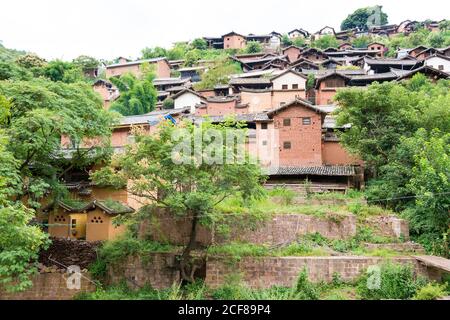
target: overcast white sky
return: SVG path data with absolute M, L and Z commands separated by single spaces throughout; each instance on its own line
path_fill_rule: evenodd
M 342 20 L 357 8 L 380 4 L 388 15 L 390 23 L 398 23 L 406 19 L 423 20 L 428 18 L 436 20 L 450 18 L 450 1 L 436 0 L 321 0 L 315 1 L 285 0 L 281 1 L 267 0 L 151 0 L 2 0 L 0 7 L 0 38 L 5 46 L 34 52 L 48 59 L 52 58 L 71 59 L 84 53 L 98 58 L 112 59 L 118 56 L 137 57 L 141 49 L 147 46 L 158 46 L 169 47 L 173 42 L 188 40 L 203 36 L 219 36 L 233 30 L 240 33 L 267 33 L 274 30 L 283 33 L 299 27 L 314 32 L 327 24 L 338 29 Z

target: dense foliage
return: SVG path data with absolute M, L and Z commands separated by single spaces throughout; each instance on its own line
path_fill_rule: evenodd
M 402 212 L 410 220 L 412 231 L 427 248 L 437 254 L 448 255 L 448 227 L 450 223 L 449 209 L 450 175 L 449 143 L 450 139 L 450 105 L 449 80 L 442 80 L 434 85 L 422 75 L 415 75 L 413 79 L 404 83 L 394 83 L 372 84 L 366 91 L 356 88 L 346 89 L 337 93 L 336 100 L 341 107 L 338 113 L 338 124 L 352 123 L 352 128 L 341 134 L 341 140 L 346 148 L 363 159 L 373 178 L 370 182 L 367 191 L 369 200 Z M 382 201 L 376 199 L 387 199 Z
M 111 78 L 110 81 L 117 87 L 120 92 L 120 96 L 111 106 L 111 111 L 116 111 L 124 116 L 137 115 L 148 113 L 154 110 L 156 103 L 158 94 L 156 89 L 153 84 L 155 76 L 151 69 L 146 71 L 144 66 L 144 71 L 141 77 L 137 77 L 131 73 L 127 73 L 118 78 Z
M 105 159 L 109 154 L 111 128 L 116 116 L 112 113 L 103 110 L 101 99 L 86 82 L 80 68 L 71 63 L 60 61 L 47 62 L 34 54 L 18 55 L 13 54 L 8 57 L 9 61 L 0 61 L 0 257 L 0 281 L 13 289 L 23 290 L 30 285 L 29 277 L 36 269 L 36 262 L 39 251 L 47 245 L 47 237 L 40 227 L 31 224 L 35 218 L 35 209 L 40 207 L 42 198 L 47 195 L 58 199 L 66 194 L 63 182 L 66 173 L 73 169 L 82 169 Z M 62 146 L 62 137 L 66 137 L 66 143 Z
M 313 41 L 312 46 L 320 49 L 335 48 L 336 48 L 339 46 L 339 42 L 334 35 L 324 35 L 318 39 Z
M 238 63 L 230 61 L 230 60 L 226 58 L 224 59 L 216 60 L 214 64 L 208 69 L 208 71 L 201 74 L 201 81 L 195 84 L 195 90 L 213 89 L 215 86 L 220 85 L 228 84 L 231 74 L 237 74 L 242 73 L 242 69 Z
M 381 6 L 376 6 L 374 7 L 367 7 L 358 9 L 347 17 L 341 24 L 341 30 L 346 30 L 356 28 L 360 30 L 367 30 L 372 25 L 386 25 L 388 22 L 388 18 L 387 14 L 383 12 Z

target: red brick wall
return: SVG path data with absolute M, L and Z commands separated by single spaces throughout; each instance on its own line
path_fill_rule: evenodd
M 322 166 L 322 153 L 321 149 L 322 139 L 321 128 L 322 126 L 321 115 L 312 110 L 305 107 L 292 106 L 284 110 L 274 116 L 275 129 L 279 129 L 279 146 L 280 150 L 279 157 L 280 166 Z M 305 117 L 311 117 L 311 125 L 303 125 L 301 119 Z M 283 126 L 283 119 L 291 118 L 291 126 Z M 284 142 L 291 142 L 291 149 L 284 149 Z

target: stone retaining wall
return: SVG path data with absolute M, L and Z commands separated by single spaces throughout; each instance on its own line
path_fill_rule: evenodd
M 411 252 L 417 253 L 424 254 L 425 252 L 424 248 L 420 245 L 416 243 L 411 242 L 408 242 L 404 243 L 399 243 L 383 244 L 379 244 L 365 243 L 364 245 L 366 249 L 370 250 L 381 249 L 385 249 L 392 250 L 398 252 L 408 252 L 413 253 Z
M 371 217 L 366 220 L 366 222 L 370 227 L 374 229 L 376 234 L 387 237 L 398 238 L 402 237 L 404 240 L 409 241 L 409 225 L 408 221 L 398 218 L 394 216 L 377 216 L 375 217 Z
M 251 228 L 235 227 L 231 230 L 230 235 L 223 237 L 217 234 L 213 237 L 210 230 L 205 227 L 200 226 L 198 232 L 196 241 L 198 245 L 203 246 L 210 245 L 213 241 L 217 244 L 224 243 L 228 241 L 246 241 L 258 244 L 267 244 L 271 245 L 293 241 L 299 236 L 317 232 L 330 239 L 347 239 L 356 235 L 356 217 L 353 215 L 339 215 L 330 213 L 327 217 L 318 217 L 313 215 L 295 214 L 281 214 L 273 216 L 269 220 L 257 223 Z M 188 242 L 191 229 L 191 219 L 183 217 L 177 219 L 173 218 L 169 215 L 159 214 L 155 214 L 152 218 L 141 224 L 140 233 L 141 237 L 148 237 L 156 241 L 167 242 L 177 245 L 184 244 Z
M 268 244 L 272 245 L 282 243 L 291 242 L 295 240 L 300 236 L 315 233 L 319 233 L 323 236 L 330 239 L 347 239 L 356 235 L 356 217 L 353 215 L 331 215 L 327 218 L 323 218 L 310 215 L 292 214 L 284 214 L 275 216 L 268 221 L 259 225 L 254 231 L 237 232 L 232 235 L 232 240 L 262 244 Z
M 153 253 L 146 257 L 130 257 L 125 261 L 113 266 L 109 266 L 107 283 L 116 284 L 125 281 L 129 287 L 137 289 L 150 284 L 152 288 L 159 289 L 169 288 L 174 282 L 178 282 L 180 279 L 180 274 L 178 269 L 176 266 L 176 255 L 173 253 Z
M 33 285 L 30 289 L 22 292 L 9 293 L 4 290 L 0 291 L 0 300 L 71 300 L 77 295 L 83 292 L 93 292 L 96 288 L 94 284 L 87 279 L 90 279 L 89 274 L 85 273 L 82 273 L 81 282 L 81 287 L 79 290 L 75 289 L 69 289 L 67 285 L 67 280 L 68 274 L 58 272 L 56 273 L 41 273 L 32 277 Z
M 339 256 L 337 257 L 280 257 L 244 258 L 239 261 L 234 263 L 230 263 L 229 258 L 209 258 L 207 265 L 207 270 L 205 282 L 208 287 L 215 288 L 219 287 L 227 282 L 227 275 L 234 274 L 240 274 L 243 283 L 252 288 L 268 288 L 275 285 L 280 286 L 292 286 L 296 283 L 299 273 L 306 267 L 310 280 L 314 282 L 324 281 L 331 282 L 334 273 L 338 273 L 344 281 L 350 281 L 354 280 L 371 265 L 377 265 L 383 262 L 383 258 L 369 257 Z M 420 266 L 414 258 L 406 257 L 402 258 L 393 258 L 392 261 L 399 263 L 410 263 L 414 267 L 415 271 L 421 274 L 426 274 L 426 269 Z

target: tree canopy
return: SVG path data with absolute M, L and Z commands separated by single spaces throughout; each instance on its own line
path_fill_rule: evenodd
M 263 51 L 263 48 L 261 43 L 257 41 L 248 41 L 245 50 L 246 53 L 258 53 Z
M 442 80 L 433 85 L 425 76 L 419 74 L 404 83 L 393 83 L 373 84 L 366 90 L 355 88 L 344 89 L 337 93 L 336 100 L 341 107 L 338 112 L 338 124 L 352 124 L 351 128 L 340 135 L 342 145 L 365 161 L 373 179 L 369 183 L 367 190 L 368 199 L 402 212 L 409 218 L 412 233 L 423 240 L 428 239 L 422 243 L 437 254 L 449 255 L 446 241 L 448 226 L 450 222 L 448 194 L 450 190 L 449 180 L 450 176 L 448 159 L 449 155 L 450 105 L 449 80 Z M 393 199 L 378 202 L 377 199 Z
M 339 46 L 339 42 L 334 35 L 325 35 L 316 40 L 315 39 L 311 46 L 321 49 L 332 48 L 336 48 Z
M 346 30 L 356 28 L 360 30 L 368 30 L 370 26 L 378 25 L 386 25 L 388 22 L 388 18 L 387 14 L 382 11 L 382 6 L 376 6 L 374 7 L 370 7 L 360 8 L 355 11 L 346 18 L 341 24 L 341 30 Z
M 111 110 L 119 113 L 125 116 L 145 114 L 154 110 L 157 99 L 157 91 L 154 86 L 153 83 L 155 76 L 153 72 L 144 72 L 141 78 L 138 78 L 132 74 L 127 73 L 118 78 L 111 78 L 110 80 L 119 90 L 121 94 L 119 98 L 111 105 Z
M 201 81 L 195 84 L 195 88 L 198 90 L 207 89 L 213 89 L 217 85 L 223 84 L 227 84 L 229 80 L 230 75 L 243 72 L 240 65 L 227 59 L 216 60 L 214 65 L 212 66 L 206 71 L 201 75 Z

